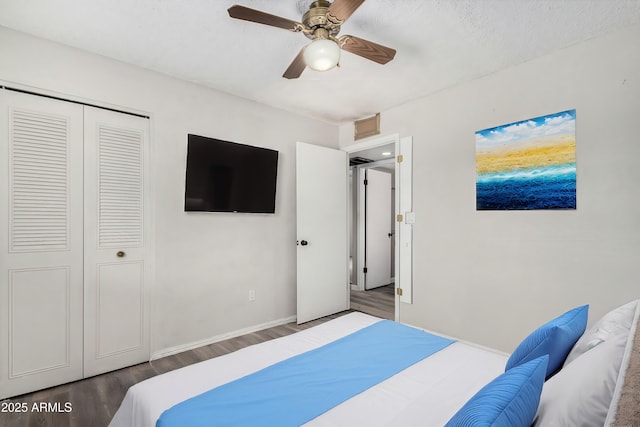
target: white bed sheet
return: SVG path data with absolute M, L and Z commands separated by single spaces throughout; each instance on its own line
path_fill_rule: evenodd
M 508 355 L 460 342 L 451 345 L 325 413 L 304 425 L 316 427 L 367 425 L 372 426 L 435 426 L 444 425 L 459 408 L 484 385 L 503 372 Z M 361 313 L 351 313 L 300 332 L 244 348 L 235 352 L 172 371 L 131 386 L 109 427 L 153 427 L 163 411 L 182 401 L 271 365 L 279 361 L 316 348 L 374 323 L 381 319 Z

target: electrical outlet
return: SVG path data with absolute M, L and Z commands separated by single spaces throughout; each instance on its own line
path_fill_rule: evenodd
M 255 301 L 256 296 L 255 291 L 256 290 L 249 290 L 249 301 L 252 302 L 250 301 Z

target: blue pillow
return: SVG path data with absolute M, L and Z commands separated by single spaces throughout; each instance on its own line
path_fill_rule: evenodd
M 507 362 L 505 370 L 508 370 L 518 365 L 546 354 L 550 355 L 546 375 L 547 379 L 560 368 L 575 343 L 585 331 L 588 317 L 588 304 L 573 309 L 539 327 L 523 340 L 513 352 Z
M 534 419 L 539 403 L 548 363 L 548 354 L 513 368 L 502 374 L 485 386 L 468 401 L 448 422 L 444 427 L 474 427 L 481 426 L 504 427 L 529 427 Z

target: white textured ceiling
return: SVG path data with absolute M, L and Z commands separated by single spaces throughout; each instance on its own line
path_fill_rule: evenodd
M 225 10 L 235 3 L 298 21 L 312 0 L 0 0 L 0 25 L 163 73 L 272 106 L 337 123 L 352 121 L 512 65 L 517 64 L 596 36 L 640 22 L 640 0 L 367 0 L 343 26 L 340 35 L 350 34 L 397 49 L 396 59 L 383 66 L 344 51 L 340 67 L 324 73 L 306 70 L 298 80 L 287 80 L 280 76 L 308 40 L 302 34 L 230 18 Z

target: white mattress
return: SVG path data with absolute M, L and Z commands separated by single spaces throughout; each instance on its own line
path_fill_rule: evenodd
M 451 345 L 396 375 L 345 402 L 306 424 L 306 426 L 352 426 L 356 425 L 379 426 L 435 426 L 444 425 L 455 412 L 484 385 L 503 372 L 508 356 L 460 342 Z M 163 411 L 182 401 L 266 367 L 279 361 L 313 349 L 381 320 L 363 313 L 351 313 L 341 317 L 297 333 L 248 347 L 232 353 L 172 371 L 131 386 L 109 427 L 153 427 Z

